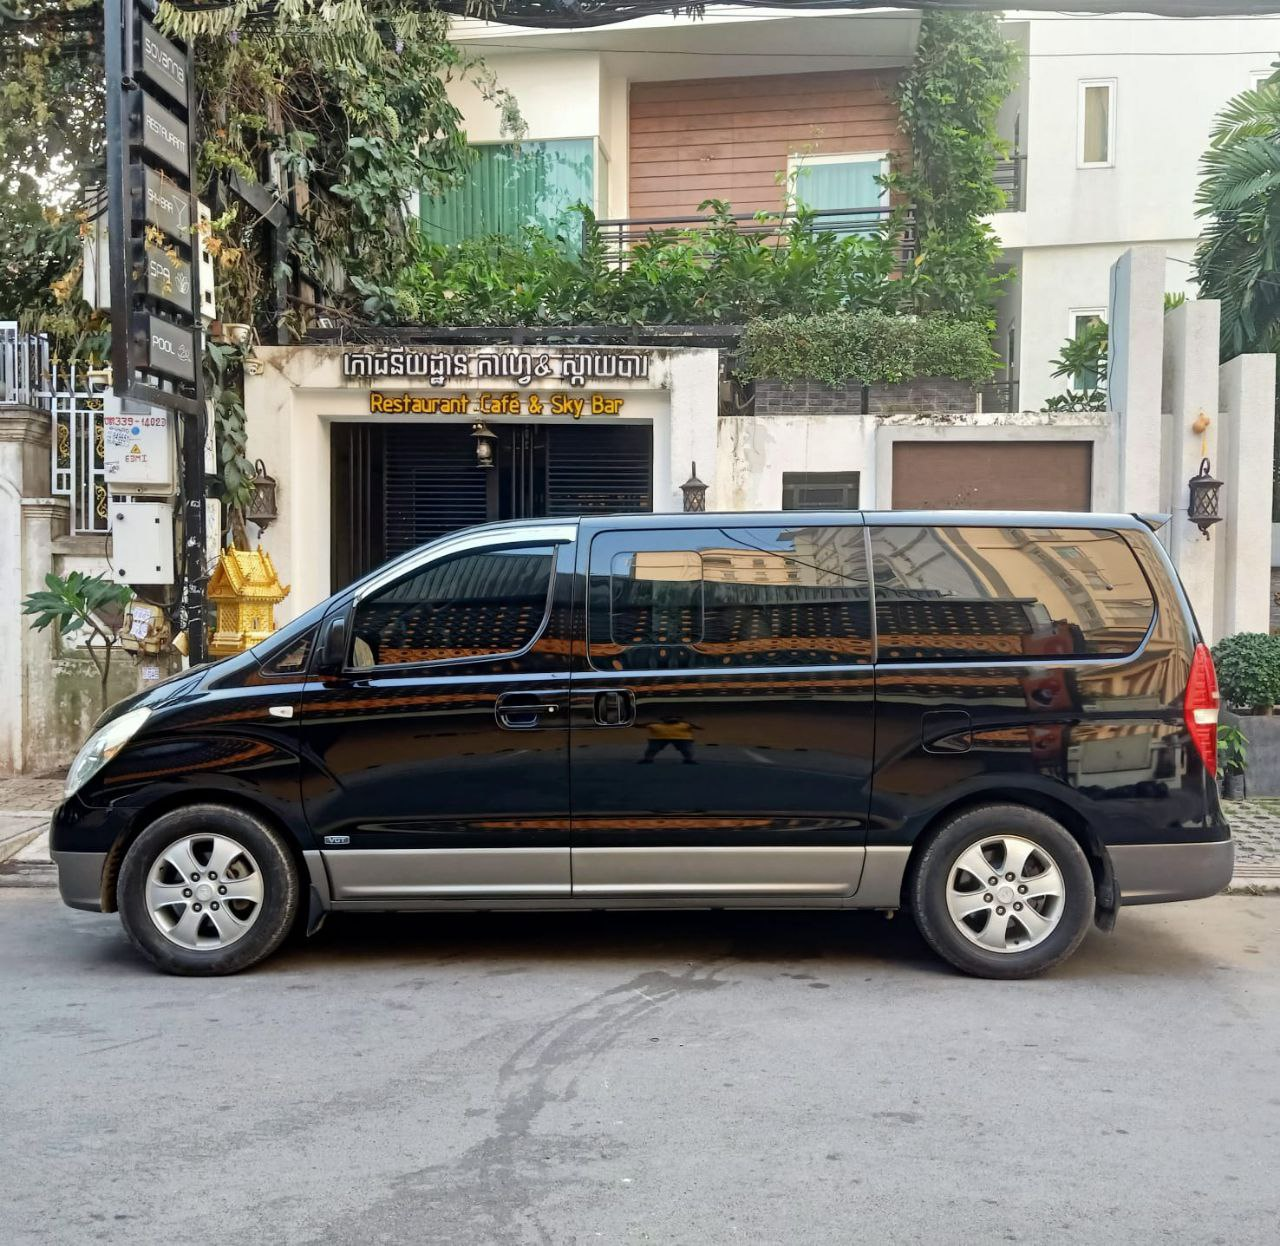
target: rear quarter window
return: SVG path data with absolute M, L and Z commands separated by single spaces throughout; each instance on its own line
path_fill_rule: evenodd
M 1155 613 L 1154 593 L 1132 549 L 1121 532 L 1102 529 L 1065 529 L 1018 527 L 885 526 L 870 529 L 879 662 L 979 661 L 1022 661 L 1056 657 L 1113 657 L 1134 654 L 1147 634 Z

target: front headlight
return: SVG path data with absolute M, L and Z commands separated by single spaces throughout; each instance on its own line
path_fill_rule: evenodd
M 78 753 L 68 772 L 64 794 L 64 798 L 70 798 L 111 760 L 148 719 L 151 713 L 149 708 L 139 707 L 125 713 L 107 724 L 92 735 Z

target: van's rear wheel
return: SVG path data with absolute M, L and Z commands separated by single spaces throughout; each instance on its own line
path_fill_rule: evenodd
M 131 941 L 165 972 L 187 975 L 225 975 L 247 968 L 275 951 L 288 933 L 298 912 L 299 880 L 289 851 L 277 833 L 244 810 L 204 803 L 171 811 L 144 830 L 125 855 L 118 881 L 118 905 L 123 926 Z
M 918 928 L 934 950 L 955 966 L 975 976 L 1010 979 L 1038 975 L 1072 954 L 1087 932 L 1094 912 L 1093 875 L 1077 840 L 1049 816 L 1019 805 L 988 805 L 969 810 L 942 826 L 923 850 L 910 882 L 910 902 Z

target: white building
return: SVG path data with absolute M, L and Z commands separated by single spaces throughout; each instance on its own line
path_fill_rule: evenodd
M 1002 131 L 1012 140 L 1016 125 L 1024 162 L 1022 203 L 993 220 L 1015 274 L 1000 310 L 1000 348 L 1007 359 L 1012 334 L 1012 374 L 1020 380 L 1020 407 L 1032 410 L 1069 383 L 1052 377 L 1050 362 L 1083 322 L 1106 313 L 1109 271 L 1120 254 L 1130 246 L 1155 243 L 1167 251 L 1166 291 L 1194 294 L 1191 265 L 1201 225 L 1194 213 L 1201 157 L 1207 147 L 1214 117 L 1229 99 L 1270 74 L 1270 64 L 1280 58 L 1280 18 L 1169 19 L 1129 14 L 1087 17 L 1011 11 L 1003 28 L 1023 52 L 1023 79 L 1002 115 Z

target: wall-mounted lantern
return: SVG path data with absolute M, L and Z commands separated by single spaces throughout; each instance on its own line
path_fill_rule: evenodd
M 245 518 L 264 530 L 278 517 L 276 493 L 277 481 L 267 473 L 263 461 L 259 458 L 255 463 L 255 474 L 251 481 L 252 491 L 245 508 Z
M 487 425 L 484 421 L 478 421 L 473 424 L 472 436 L 475 440 L 475 450 L 477 466 L 483 469 L 492 469 L 495 464 L 495 443 L 497 439 L 496 435 Z
M 1209 528 L 1222 519 L 1219 513 L 1219 495 L 1223 482 L 1213 477 L 1210 471 L 1210 461 L 1206 456 L 1201 463 L 1199 473 L 1189 481 L 1189 495 L 1188 518 L 1199 527 L 1204 537 L 1209 540 Z
M 696 461 L 691 466 L 691 477 L 681 487 L 683 498 L 683 512 L 706 512 L 706 496 L 708 485 L 697 477 L 696 468 Z

